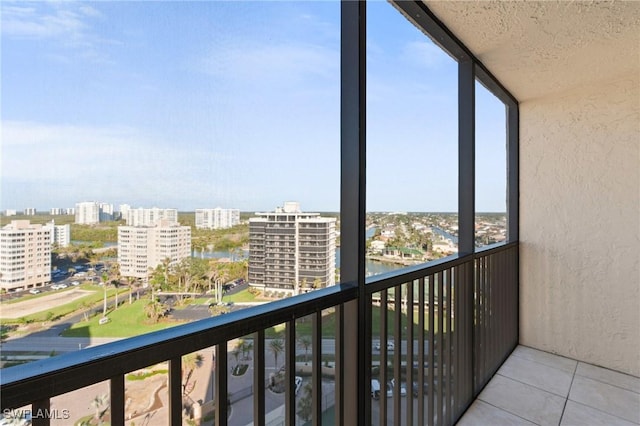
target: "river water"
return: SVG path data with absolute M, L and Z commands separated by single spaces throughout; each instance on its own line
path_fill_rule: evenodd
M 402 265 L 366 260 L 365 269 L 367 275 L 376 275 L 404 267 Z M 194 250 L 192 253 L 192 257 L 208 259 L 232 258 L 232 253 L 228 251 L 200 251 Z M 233 254 L 233 259 L 236 260 L 247 259 L 249 255 L 249 250 L 242 250 L 242 255 L 237 254 Z M 336 268 L 340 268 L 340 247 L 336 247 Z M 369 239 L 375 234 L 376 228 L 370 228 L 366 230 L 366 238 Z

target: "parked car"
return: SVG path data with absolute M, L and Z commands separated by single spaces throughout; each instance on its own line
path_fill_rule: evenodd
M 386 343 L 387 351 L 394 351 L 395 349 L 395 347 L 394 342 L 390 341 L 389 341 Z M 381 349 L 381 344 L 379 341 L 374 347 L 374 348 L 376 351 L 380 351 Z
M 298 376 L 295 376 L 294 382 L 295 386 L 295 395 L 298 395 L 300 388 L 301 390 L 303 380 L 302 377 Z
M 64 289 L 68 287 L 68 285 L 63 283 L 59 284 L 58 283 L 58 288 L 60 289 Z
M 61 286 L 60 288 L 60 284 L 55 284 L 51 286 L 51 289 L 54 290 L 58 290 L 62 288 Z
M 39 291 L 41 290 L 37 289 L 33 288 L 35 289 L 31 289 L 30 288 L 29 293 L 34 294 L 38 294 L 41 292 Z
M 371 397 L 377 401 L 380 397 L 380 382 L 376 379 L 372 379 L 371 382 Z
M 387 385 L 387 397 L 389 397 L 393 396 L 393 394 L 395 386 L 395 379 L 392 379 Z M 405 384 L 400 383 L 400 396 L 405 396 L 407 395 L 407 391 L 405 386 L 403 385 Z
M 74 281 L 70 283 L 72 284 L 70 285 L 76 286 L 80 285 L 80 282 L 78 281 Z

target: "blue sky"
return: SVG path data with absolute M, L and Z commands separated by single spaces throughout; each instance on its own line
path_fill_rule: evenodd
M 22 2 L 1 2 L 2 17 L 1 109 L 2 129 L 2 209 L 69 207 L 80 201 L 91 200 L 145 207 L 171 207 L 183 210 L 219 206 L 244 210 L 270 210 L 288 200 L 298 200 L 304 210 L 337 211 L 339 207 L 339 35 L 339 2 Z M 368 29 L 368 114 L 367 195 L 368 211 L 457 211 L 457 103 L 456 63 L 384 1 L 369 4 Z M 478 100 L 478 211 L 504 211 L 504 107 L 479 88 Z

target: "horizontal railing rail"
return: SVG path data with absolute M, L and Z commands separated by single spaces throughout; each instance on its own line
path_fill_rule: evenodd
M 357 297 L 357 287 L 347 284 L 335 286 L 210 318 L 105 344 L 2 370 L 0 377 L 0 399 L 2 408 L 13 408 L 22 406 L 36 400 L 68 392 L 141 368 L 187 354 L 271 327 L 298 318 L 353 300 Z

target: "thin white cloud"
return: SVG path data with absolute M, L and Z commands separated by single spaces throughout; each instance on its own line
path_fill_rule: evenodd
M 241 83 L 278 85 L 282 84 L 289 85 L 317 79 L 333 79 L 339 75 L 339 52 L 321 45 L 286 43 L 281 44 L 265 43 L 249 45 L 236 44 L 232 45 L 215 46 L 200 62 L 199 70 L 223 80 L 231 80 Z
M 444 64 L 449 57 L 441 48 L 429 41 L 412 41 L 405 44 L 402 50 L 402 58 L 421 67 L 432 68 L 437 68 Z
M 83 21 L 81 15 L 69 10 L 60 9 L 49 11 L 47 14 L 35 7 L 5 6 L 2 9 L 2 31 L 5 35 L 34 38 L 78 37 L 86 30 L 87 26 Z
M 48 40 L 65 49 L 80 49 L 80 57 L 95 62 L 107 62 L 107 59 L 98 47 L 103 44 L 114 43 L 116 41 L 100 39 L 93 31 L 92 25 L 95 20 L 104 18 L 100 11 L 93 7 L 82 3 L 81 2 L 44 2 L 32 3 L 27 6 L 18 2 L 1 3 L 1 27 L 3 37 L 38 40 Z M 58 53 L 58 57 L 64 56 Z

